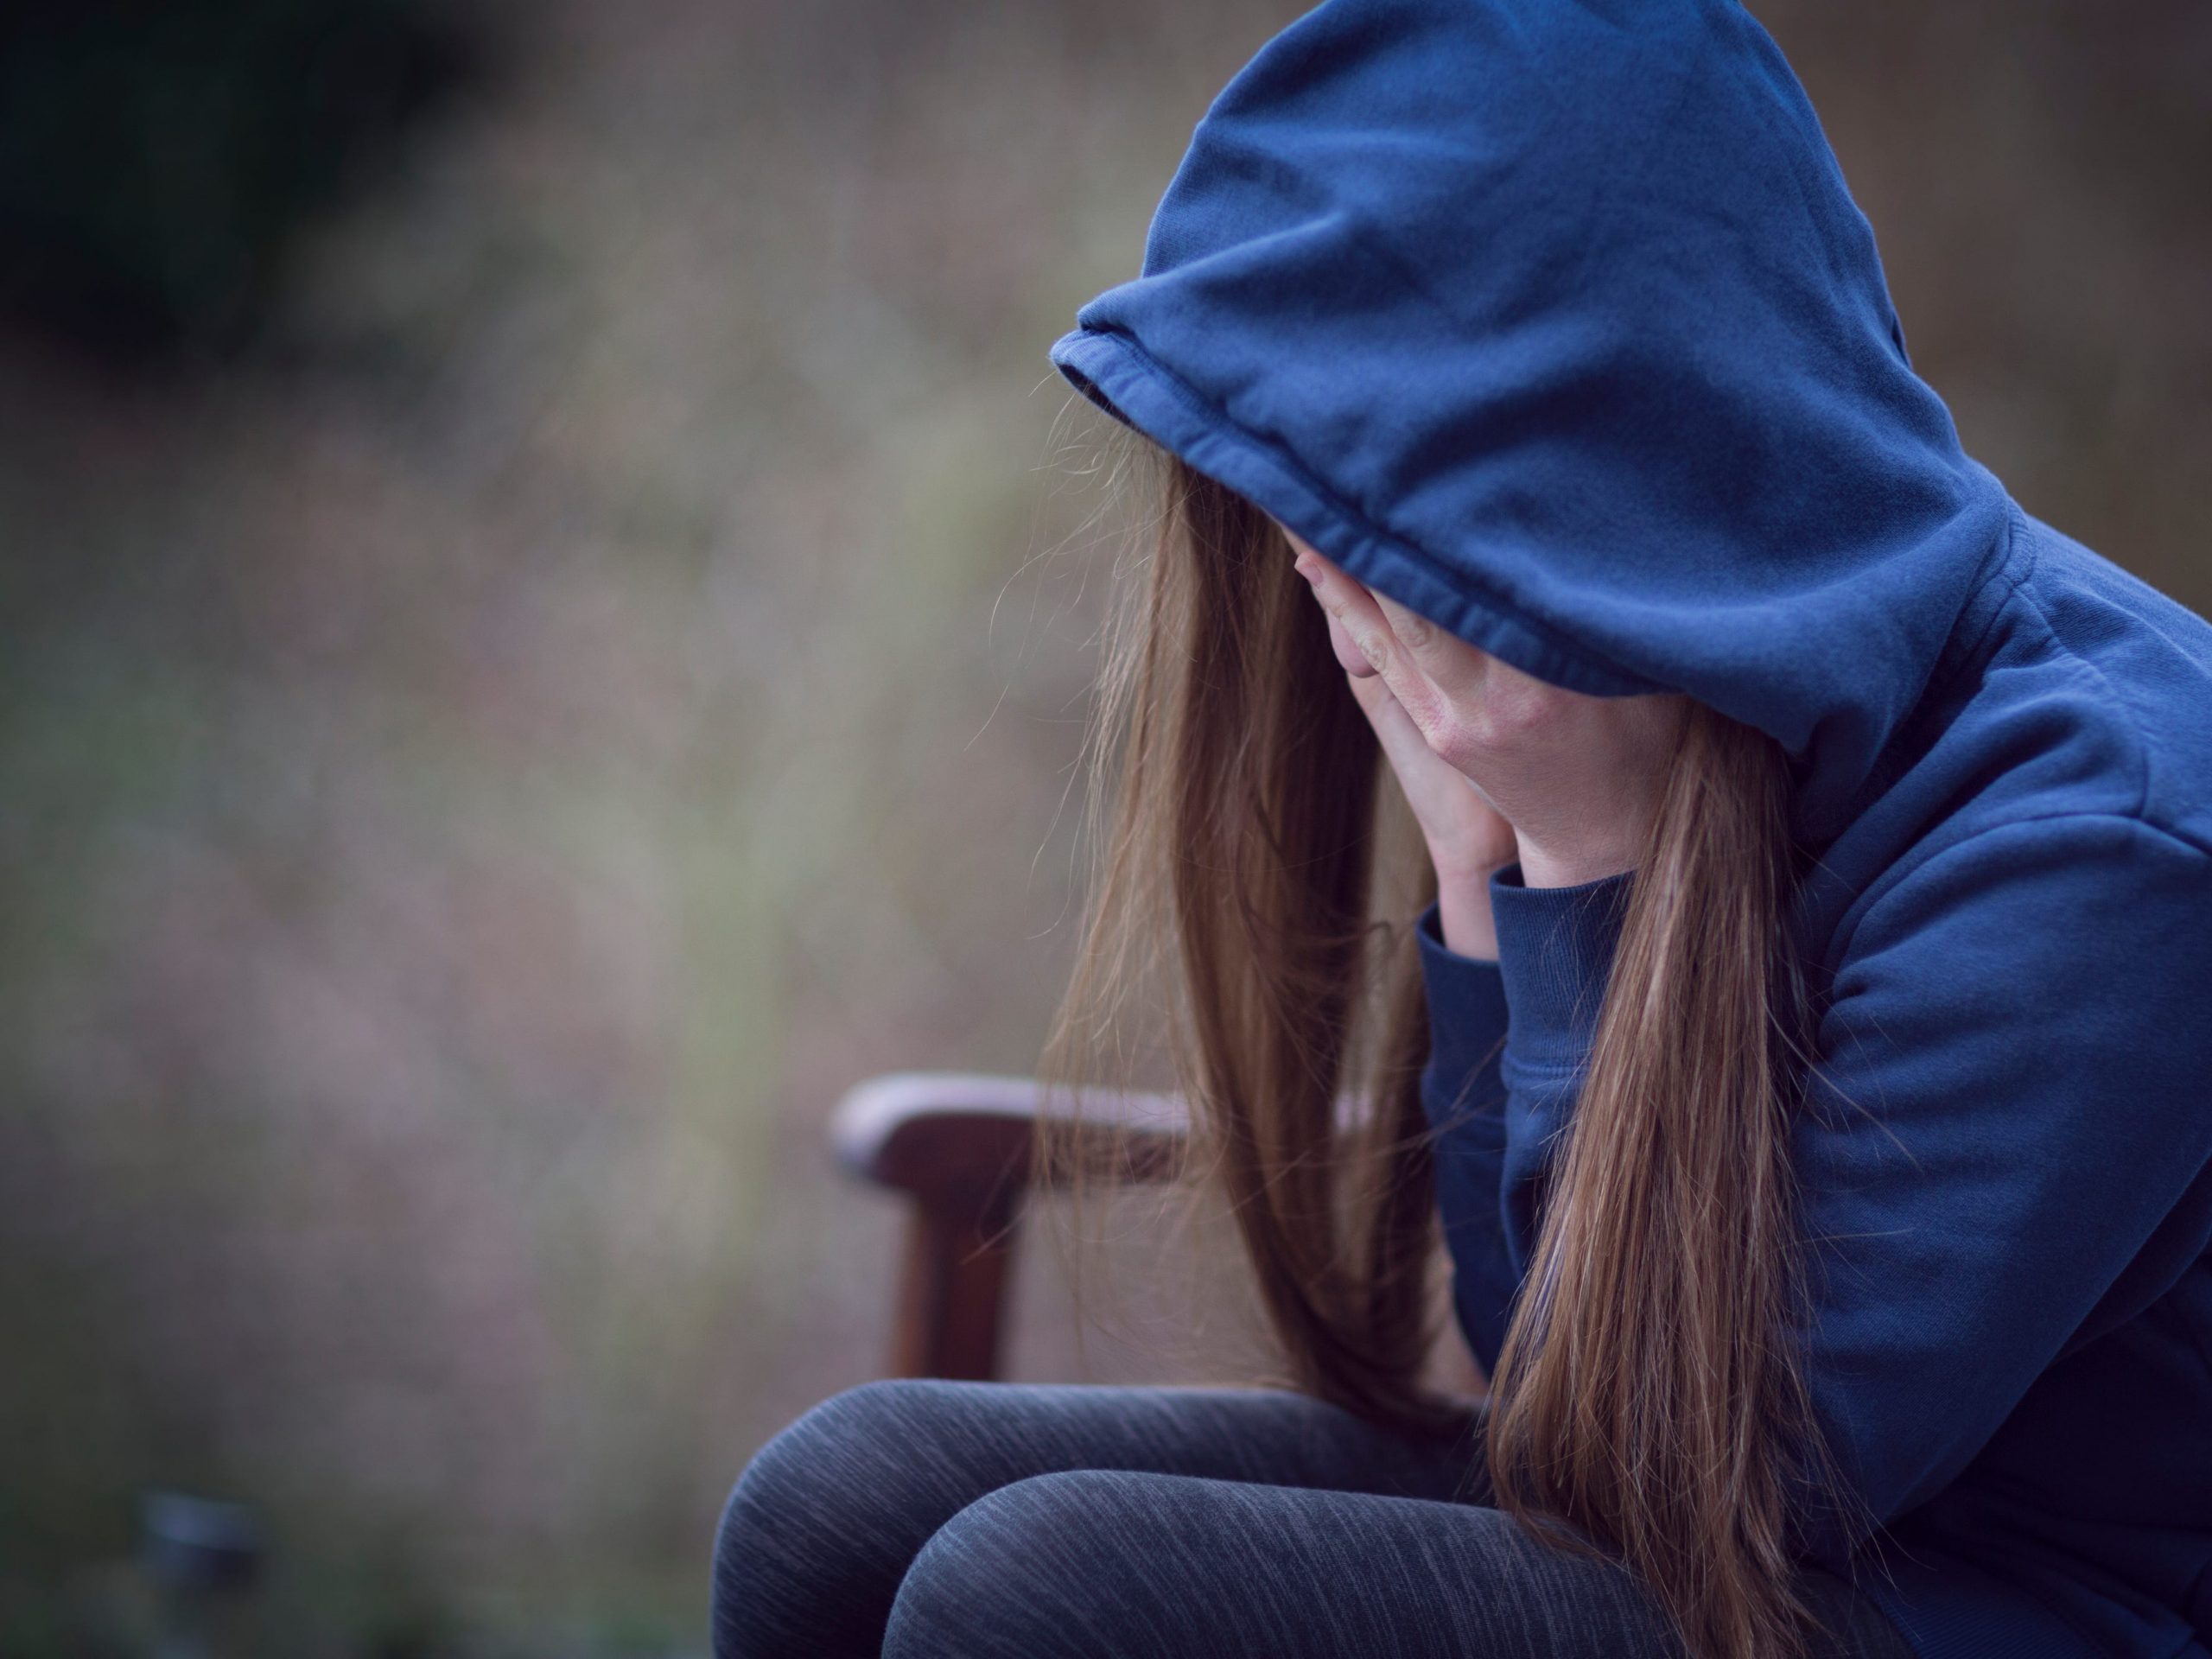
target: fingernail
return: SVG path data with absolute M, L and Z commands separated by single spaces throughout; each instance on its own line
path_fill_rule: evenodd
M 1295 561 L 1294 567 L 1316 590 L 1320 584 L 1321 577 L 1319 563 L 1308 556 L 1301 556 Z

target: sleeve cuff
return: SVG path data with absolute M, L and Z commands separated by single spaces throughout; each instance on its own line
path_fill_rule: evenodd
M 1500 977 L 1510 1020 L 1508 1066 L 1554 1073 L 1572 1071 L 1586 1060 L 1634 875 L 1632 870 L 1567 887 L 1531 888 L 1523 885 L 1517 860 L 1491 873 L 1489 891 L 1498 943 Z

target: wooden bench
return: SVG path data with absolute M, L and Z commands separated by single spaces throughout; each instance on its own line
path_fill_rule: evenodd
M 834 1109 L 831 1136 L 838 1162 L 859 1179 L 906 1195 L 911 1206 L 895 1299 L 887 1375 L 993 1380 L 1000 1376 L 1008 1270 L 1031 1177 L 1032 1141 L 1039 1118 L 1077 1129 L 1072 1147 L 1087 1166 L 1110 1169 L 1119 1181 L 1160 1181 L 1173 1175 L 1188 1138 L 1188 1109 L 1178 1096 L 1086 1089 L 1078 1120 L 1033 1077 L 909 1071 L 872 1077 L 849 1090 Z M 1437 1355 L 1437 1382 L 1470 1395 L 1483 1391 L 1482 1376 L 1448 1321 Z
M 1041 1114 L 1073 1126 L 1063 1098 L 1049 1099 L 1035 1078 L 916 1071 L 884 1074 L 857 1084 L 841 1098 L 832 1119 L 832 1146 L 842 1167 L 862 1180 L 907 1195 L 911 1207 L 894 1306 L 888 1375 L 991 1380 L 1000 1374 L 1008 1267 L 1031 1176 L 1032 1141 Z M 1077 1154 L 1109 1161 L 1121 1180 L 1160 1181 L 1169 1178 L 1183 1149 L 1188 1122 L 1186 1108 L 1173 1096 L 1084 1090 Z

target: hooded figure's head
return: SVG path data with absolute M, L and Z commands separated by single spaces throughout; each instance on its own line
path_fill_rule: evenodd
M 1771 39 L 1734 0 L 1329 0 L 1269 41 L 1207 109 L 1152 221 L 1140 275 L 1087 302 L 1051 357 L 1084 394 L 1288 527 L 1363 582 L 1530 674 L 1588 694 L 1679 690 L 1779 740 L 1797 767 L 1794 829 L 1817 846 L 1849 822 L 1886 741 L 1916 703 L 1975 582 L 2002 556 L 2014 512 L 1999 481 L 1963 453 L 1943 403 L 1912 370 L 1873 242 L 1803 91 Z
M 1798 1561 L 1840 1569 L 1864 1532 L 1804 1385 L 1789 1147 L 1806 1002 L 1783 921 L 1802 868 L 1874 798 L 1980 582 L 1999 567 L 2022 517 L 1994 476 L 1964 454 L 1942 402 L 1913 372 L 1872 238 L 1802 89 L 1771 40 L 1733 0 L 1330 0 L 1269 41 L 1208 108 L 1153 220 L 1140 274 L 1086 303 L 1052 358 L 1073 385 L 1168 458 L 1168 556 L 1148 559 L 1137 640 L 1109 666 L 1106 728 L 1126 727 L 1121 803 L 1084 952 L 1042 1069 L 1076 1083 L 1122 1069 L 1116 1027 L 1140 973 L 1170 975 L 1173 1062 L 1298 1385 L 1370 1417 L 1417 1428 L 1453 1420 L 1425 1382 L 1436 1202 L 1457 1136 L 1498 1137 L 1494 1102 L 1432 1109 L 1419 1082 L 1433 1045 L 1413 938 L 1389 920 L 1374 741 L 1330 662 L 1325 629 L 1291 569 L 1286 530 L 1367 586 L 1527 673 L 1581 694 L 1681 693 L 1692 714 L 1637 869 L 1590 887 L 1618 931 L 1570 1123 L 1548 1136 L 1540 1230 L 1491 1376 L 1487 1459 L 1500 1502 L 1522 1518 L 1594 1535 L 1651 1585 L 1697 1659 L 1763 1659 L 1803 1649 Z M 1339 1156 L 1338 1090 L 1357 1065 L 1369 1101 L 1360 1156 Z M 1461 1308 L 1462 1330 L 1497 1328 L 1496 1302 Z M 1595 905 L 1561 925 L 1604 929 Z

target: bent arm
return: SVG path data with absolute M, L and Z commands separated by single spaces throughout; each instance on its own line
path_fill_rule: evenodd
M 1802 1519 L 1803 1551 L 1834 1567 L 1874 1530 L 1932 1497 L 1961 1473 L 2052 1362 L 2154 1301 L 2205 1247 L 2202 1209 L 2182 1201 L 2212 1177 L 2212 863 L 2200 849 L 2133 819 L 2088 813 L 2002 825 L 1940 851 L 1872 903 L 1851 938 L 1818 1032 L 1819 1057 L 1794 1140 L 1808 1276 L 1807 1377 L 1841 1481 L 1840 1505 Z
M 1837 963 L 1791 1141 L 1807 1290 L 1796 1338 L 1835 1486 L 1802 1491 L 1793 1525 L 1801 1553 L 1839 1573 L 1866 1539 L 1956 1479 L 2052 1363 L 2143 1310 L 2212 1242 L 2212 857 L 2135 819 L 2082 813 L 1998 826 L 1945 848 L 1872 899 Z M 1544 1147 L 1570 1119 L 1612 949 L 1628 874 L 1568 889 L 1526 889 L 1511 865 L 1492 877 L 1500 960 L 1480 962 L 1447 951 L 1430 912 L 1420 932 L 1433 1039 L 1423 1095 L 1437 1131 L 1437 1176 L 1462 1330 L 1484 1369 L 1491 1369 L 1522 1280 Z
M 1486 1373 L 1493 1370 L 1524 1271 L 1529 1215 L 1528 1128 L 1565 1114 L 1583 1062 L 1633 873 L 1629 871 L 1565 887 L 1526 887 L 1516 860 L 1488 875 L 1484 910 L 1494 922 L 1495 959 L 1464 954 L 1447 946 L 1439 904 L 1425 911 L 1416 928 L 1429 1013 L 1432 1049 L 1421 1086 L 1432 1130 L 1438 1203 L 1453 1266 L 1454 1308 L 1467 1344 Z M 1523 1125 L 1520 1151 L 1509 1149 L 1508 1122 Z

